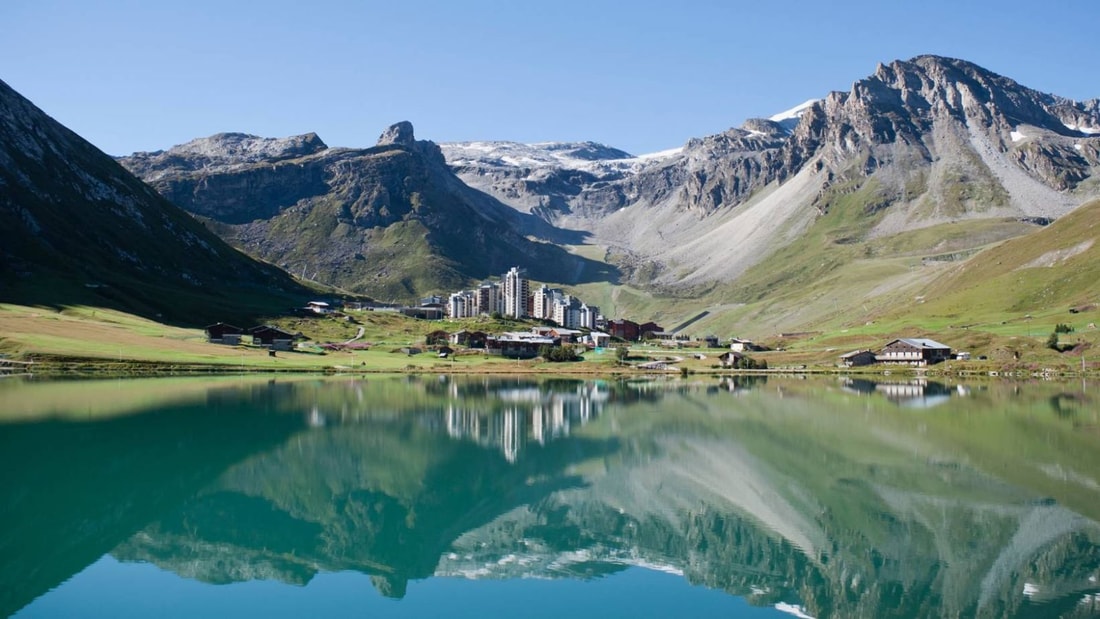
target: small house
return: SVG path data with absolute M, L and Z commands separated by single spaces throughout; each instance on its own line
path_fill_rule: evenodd
M 596 348 L 605 348 L 611 345 L 611 335 L 597 331 L 591 331 L 587 337 L 589 342 Z
M 569 343 L 576 343 L 583 334 L 583 332 L 579 330 L 571 329 L 560 327 L 554 327 L 545 335 L 548 337 L 560 339 L 562 344 Z
M 901 338 L 888 343 L 876 357 L 878 362 L 893 364 L 917 365 L 921 366 L 933 364 L 951 359 L 951 348 L 934 340 L 917 338 Z
M 443 330 L 434 330 L 425 335 L 425 343 L 429 346 L 445 344 L 449 342 L 449 335 L 447 331 Z
M 746 357 L 744 354 L 736 351 L 730 351 L 725 353 L 724 353 L 718 357 L 721 367 L 726 368 L 738 368 Z
M 273 326 L 269 325 L 264 325 L 251 328 L 249 331 L 254 345 L 266 347 L 276 350 L 288 351 L 292 349 L 295 335 Z
M 703 339 L 705 346 L 709 348 L 719 348 L 719 338 L 715 335 L 706 335 Z
M 319 301 L 311 301 L 306 304 L 306 309 L 314 314 L 323 315 L 331 313 L 332 309 L 327 302 Z
M 876 356 L 871 350 L 856 350 L 840 356 L 841 364 L 845 367 L 857 367 L 871 365 L 876 362 Z
M 489 336 L 486 341 L 486 347 L 489 354 L 499 355 L 504 357 L 520 359 L 527 359 L 537 357 L 543 346 L 556 346 L 561 344 L 560 339 L 540 336 L 533 333 L 515 332 L 507 332 L 496 336 Z
M 729 347 L 731 351 L 740 352 L 747 352 L 756 350 L 759 348 L 751 341 L 746 339 L 742 339 L 734 337 L 730 339 Z
M 229 345 L 239 345 L 244 330 L 238 327 L 224 323 L 219 322 L 205 327 L 205 331 L 208 342 L 213 343 Z

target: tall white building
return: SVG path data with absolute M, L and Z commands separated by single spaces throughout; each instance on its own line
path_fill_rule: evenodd
M 500 286 L 495 283 L 485 283 L 478 288 L 476 301 L 478 314 L 490 315 L 496 312 L 502 312 Z
M 522 276 L 518 267 L 513 267 L 503 277 L 502 293 L 504 309 L 503 314 L 510 317 L 523 318 L 527 316 L 527 300 L 529 292 L 529 281 Z
M 473 291 L 463 291 L 450 294 L 447 305 L 448 315 L 452 318 L 462 318 L 473 317 L 477 315 L 476 296 Z
M 583 328 L 591 329 L 593 330 L 597 328 L 597 321 L 599 314 L 599 308 L 595 306 L 590 306 L 582 302 L 579 311 L 579 323 L 578 327 Z
M 578 299 L 569 295 L 565 295 L 555 300 L 553 306 L 553 314 L 550 318 L 561 327 L 570 329 L 574 329 L 578 327 L 580 322 L 580 309 L 581 305 Z

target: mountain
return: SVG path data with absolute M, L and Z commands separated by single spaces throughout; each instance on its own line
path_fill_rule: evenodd
M 1100 192 L 1100 99 L 1079 103 L 1035 91 L 965 61 L 930 56 L 880 66 L 873 75 L 854 83 L 849 92 L 834 92 L 767 119 L 749 119 L 742 127 L 688 142 L 678 151 L 585 167 L 533 157 L 516 160 L 498 156 L 470 157 L 470 143 L 441 146 L 459 177 L 521 210 L 529 210 L 562 227 L 591 230 L 593 244 L 608 246 L 612 253 L 650 262 L 655 278 L 637 283 L 669 289 L 732 281 L 779 248 L 796 241 L 848 196 L 859 193 L 858 231 L 846 242 L 882 237 L 953 221 L 998 218 L 1055 219 Z
M 415 140 L 412 124 L 404 121 L 387 128 L 374 148 L 329 148 L 314 133 L 278 140 L 238 134 L 220 134 L 157 152 L 135 154 L 119 161 L 173 202 L 200 217 L 236 246 L 306 278 L 387 298 L 408 299 L 423 293 L 458 288 L 518 265 L 538 280 L 573 282 L 614 279 L 615 271 L 602 264 L 569 254 L 554 243 L 578 243 L 584 234 L 558 230 L 541 219 L 516 211 L 462 183 L 447 166 L 438 146 L 429 141 Z
M 166 200 L 106 155 L 44 113 L 4 83 L 0 81 L 0 263 L 0 301 L 36 304 L 83 304 L 117 306 L 138 313 L 194 323 L 247 313 L 249 307 L 269 305 L 305 290 L 284 273 L 236 251 L 186 213 Z
M 329 148 L 313 134 L 278 140 L 224 133 L 155 153 L 138 153 L 120 161 L 173 202 L 192 212 L 236 246 L 302 276 L 383 297 L 400 298 L 458 288 L 519 263 L 533 279 L 565 285 L 611 315 L 638 315 L 673 324 L 706 314 L 692 327 L 713 332 L 797 330 L 832 320 L 861 325 L 885 306 L 903 303 L 947 266 L 1002 240 L 1031 234 L 1100 194 L 1100 99 L 1078 102 L 1036 91 L 966 61 L 932 56 L 884 64 L 846 91 L 829 93 L 767 118 L 751 119 L 722 133 L 688 140 L 682 147 L 640 156 L 594 142 L 562 143 L 469 142 L 438 145 L 415 139 L 408 122 L 393 126 L 373 149 Z M 863 313 L 841 313 L 839 299 L 863 299 Z

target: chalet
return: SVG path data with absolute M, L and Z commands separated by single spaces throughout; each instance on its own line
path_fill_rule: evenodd
M 607 329 L 610 335 L 626 341 L 635 341 L 639 339 L 640 332 L 638 324 L 632 321 L 624 319 L 607 321 Z
M 254 345 L 267 347 L 273 350 L 281 350 L 288 351 L 292 349 L 294 339 L 295 335 L 273 326 L 269 325 L 263 325 L 251 328 L 248 332 L 251 336 Z
M 560 339 L 542 336 L 527 332 L 507 332 L 494 336 L 489 336 L 486 340 L 486 348 L 489 354 L 499 355 L 510 358 L 521 359 L 538 357 L 540 349 L 544 346 L 556 346 L 561 344 Z
M 578 342 L 583 333 L 581 330 L 569 329 L 561 327 L 554 327 L 545 335 L 552 338 L 560 339 L 561 343 L 573 343 Z
M 674 332 L 662 331 L 646 331 L 645 333 L 648 339 L 652 339 L 660 341 L 672 341 L 676 339 L 676 335 Z
M 327 302 L 319 301 L 309 301 L 307 304 L 305 309 L 315 314 L 324 315 L 332 312 L 332 308 Z
M 734 368 L 739 366 L 742 361 L 747 357 L 743 354 L 736 351 L 730 351 L 725 353 L 724 353 L 718 357 L 721 367 L 726 368 Z
M 244 330 L 238 327 L 220 322 L 204 327 L 208 342 L 229 345 L 239 345 Z
M 733 337 L 730 341 L 729 347 L 731 351 L 740 352 L 748 352 L 760 349 L 750 340 Z
M 845 367 L 856 367 L 870 365 L 876 363 L 876 356 L 871 350 L 856 350 L 840 356 L 840 362 Z
M 705 346 L 709 348 L 719 348 L 719 338 L 715 335 L 706 335 L 703 339 Z
M 452 333 L 448 336 L 449 343 L 456 346 L 464 346 L 470 348 L 485 348 L 487 335 L 486 333 L 479 331 L 473 331 L 462 330 Z
M 895 364 L 915 365 L 922 366 L 937 363 L 951 358 L 951 348 L 934 340 L 914 338 L 901 338 L 888 343 L 876 357 L 876 360 L 882 363 Z
M 663 333 L 664 329 L 659 325 L 653 322 L 646 322 L 638 326 L 639 332 L 639 339 L 654 339 L 654 334 Z
M 425 343 L 429 346 L 449 343 L 449 335 L 447 331 L 443 330 L 435 330 L 425 335 Z

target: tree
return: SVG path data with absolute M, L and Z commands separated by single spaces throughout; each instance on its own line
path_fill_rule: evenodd
M 552 362 L 569 362 L 578 360 L 580 358 L 573 346 L 553 346 L 545 345 L 540 348 L 540 356 L 547 361 Z
M 1046 340 L 1046 347 L 1054 351 L 1062 352 L 1062 346 L 1058 346 L 1058 332 L 1054 331 Z
M 622 362 L 629 358 L 629 347 L 625 346 L 620 346 L 616 348 L 616 356 L 618 361 Z

